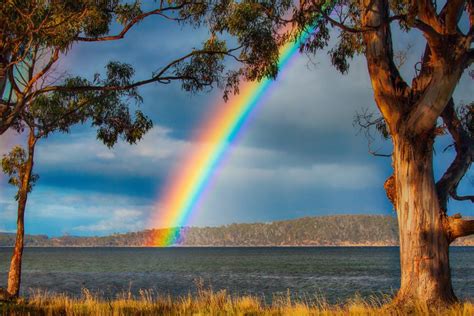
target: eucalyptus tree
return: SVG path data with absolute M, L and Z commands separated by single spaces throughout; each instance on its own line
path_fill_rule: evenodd
M 149 1 L 146 11 L 140 1 L 100 0 L 5 0 L 0 7 L 0 135 L 11 129 L 21 133 L 25 130 L 29 136 L 26 150 L 17 147 L 1 161 L 5 171 L 10 177 L 10 183 L 18 187 L 18 225 L 16 242 L 9 275 L 7 292 L 11 298 L 19 295 L 24 229 L 24 216 L 28 193 L 36 179 L 33 175 L 34 151 L 37 141 L 56 131 L 68 132 L 70 125 L 89 122 L 98 130 L 97 137 L 110 147 L 122 136 L 129 144 L 137 141 L 151 126 L 149 119 L 140 111 L 133 113 L 134 102 L 142 102 L 137 90 L 141 86 L 152 83 L 165 84 L 179 82 L 184 90 L 194 92 L 223 83 L 228 87 L 236 85 L 233 72 L 223 73 L 225 56 L 240 60 L 235 54 L 241 47 L 230 49 L 212 33 L 200 48 L 193 48 L 183 55 L 169 56 L 169 59 L 151 66 L 155 69 L 147 77 L 137 80 L 133 78 L 134 70 L 131 65 L 111 60 L 106 66 L 106 75 L 90 74 L 90 79 L 70 76 L 64 78 L 55 71 L 61 61 L 79 43 L 100 43 L 123 40 L 144 19 L 156 18 L 195 28 L 205 25 L 215 14 L 215 4 L 211 1 L 189 1 L 185 0 Z M 165 34 L 157 29 L 152 39 L 156 42 L 157 50 L 167 45 Z M 116 33 L 110 30 L 120 28 Z
M 452 288 L 449 259 L 449 245 L 458 237 L 474 234 L 474 221 L 462 219 L 460 215 L 448 216 L 448 198 L 473 201 L 472 196 L 460 197 L 457 193 L 457 186 L 472 164 L 474 148 L 471 119 L 470 132 L 454 109 L 453 94 L 461 77 L 474 62 L 474 1 L 450 0 L 443 2 L 428 0 L 304 0 L 295 2 L 287 0 L 237 1 L 223 0 L 221 15 L 212 28 L 217 32 L 227 32 L 240 39 L 249 58 L 240 75 L 258 79 L 268 75 L 276 76 L 278 47 L 287 42 L 293 41 L 303 33 L 308 33 L 300 49 L 309 54 L 326 48 L 333 43 L 330 39 L 332 35 L 337 36 L 335 44 L 328 50 L 332 63 L 339 72 L 346 73 L 349 69 L 350 61 L 357 53 L 365 56 L 376 104 L 393 144 L 392 162 L 394 173 L 384 184 L 397 212 L 400 239 L 401 285 L 395 301 L 404 303 L 420 300 L 432 303 L 447 304 L 457 301 Z M 395 61 L 393 33 L 395 27 L 399 32 L 422 33 L 425 47 L 419 62 L 415 66 L 416 71 L 410 83 L 401 75 Z M 440 132 L 439 120 L 454 140 L 456 156 L 443 175 L 436 181 L 433 174 L 433 151 L 434 139 Z
M 144 134 L 152 127 L 152 122 L 137 108 L 133 114 L 130 110 L 131 102 L 139 104 L 142 100 L 136 88 L 125 90 L 99 91 L 88 91 L 76 93 L 57 91 L 36 97 L 20 114 L 15 126 L 18 132 L 27 131 L 27 139 L 26 150 L 18 145 L 2 158 L 2 169 L 9 177 L 9 183 L 17 188 L 16 200 L 18 205 L 17 210 L 17 228 L 15 244 L 9 270 L 7 290 L 8 296 L 12 298 L 18 297 L 20 288 L 22 258 L 24 243 L 24 218 L 28 195 L 38 178 L 33 172 L 35 152 L 35 147 L 39 140 L 46 138 L 54 132 L 69 133 L 72 125 L 90 123 L 92 127 L 97 129 L 97 138 L 109 147 L 113 146 L 120 137 L 125 141 L 132 144 L 140 140 Z M 123 85 L 129 85 L 133 74 L 133 69 L 125 65 L 117 63 L 112 63 L 107 66 L 106 78 L 101 79 L 100 75 L 96 75 L 93 83 L 79 77 L 66 79 L 66 86 L 89 85 L 94 83 L 106 86 L 119 82 Z

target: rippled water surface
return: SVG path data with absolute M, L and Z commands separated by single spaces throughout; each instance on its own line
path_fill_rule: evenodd
M 195 279 L 201 279 L 215 290 L 225 289 L 234 294 L 254 294 L 270 298 L 275 294 L 285 294 L 289 291 L 293 295 L 303 297 L 324 296 L 332 302 L 341 301 L 358 293 L 364 296 L 383 293 L 391 294 L 397 289 L 400 275 L 398 257 L 398 248 L 353 248 L 337 247 L 331 248 L 306 247 L 302 248 L 168 248 L 164 249 L 148 248 L 26 248 L 24 258 L 22 291 L 27 295 L 31 289 L 40 289 L 56 292 L 65 292 L 72 295 L 80 295 L 83 287 L 107 297 L 113 297 L 119 293 L 129 290 L 136 295 L 140 289 L 153 289 L 155 292 L 177 296 L 196 292 Z M 464 247 L 451 248 L 451 260 L 454 288 L 459 297 L 474 297 L 474 248 Z M 0 248 L 0 287 L 5 285 L 11 248 Z

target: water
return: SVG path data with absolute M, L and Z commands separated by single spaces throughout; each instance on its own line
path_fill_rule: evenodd
M 74 295 L 81 295 L 81 289 L 86 288 L 103 296 L 111 298 L 125 291 L 130 291 L 136 295 L 140 289 L 152 289 L 157 293 L 175 296 L 187 295 L 196 291 L 195 280 L 201 279 L 215 290 L 226 289 L 233 294 L 252 294 L 262 296 L 269 300 L 274 295 L 289 293 L 293 296 L 311 298 L 317 295 L 322 295 L 332 302 L 344 301 L 357 293 L 363 296 L 383 293 L 388 294 L 394 293 L 399 285 L 399 265 L 398 248 L 394 247 L 369 248 L 339 247 L 330 248 L 316 247 L 297 248 L 111 248 L 26 248 L 24 255 L 22 292 L 26 296 L 33 288 Z M 474 298 L 474 248 L 464 247 L 451 248 L 451 261 L 454 287 L 457 295 L 462 298 Z M 11 248 L 0 248 L 0 286 L 5 285 Z

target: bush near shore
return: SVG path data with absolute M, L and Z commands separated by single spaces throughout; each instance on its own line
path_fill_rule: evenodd
M 7 315 L 302 315 L 415 315 L 447 315 L 466 316 L 474 315 L 474 305 L 470 302 L 463 302 L 446 309 L 435 309 L 425 303 L 416 304 L 410 307 L 393 306 L 390 302 L 390 297 L 382 298 L 375 297 L 367 299 L 355 298 L 339 305 L 331 305 L 321 298 L 315 298 L 311 300 L 294 300 L 287 296 L 275 297 L 272 304 L 265 304 L 263 299 L 255 296 L 233 296 L 224 291 L 200 290 L 196 296 L 189 295 L 181 298 L 173 298 L 169 296 L 157 296 L 151 291 L 141 291 L 139 296 L 134 296 L 129 293 L 125 293 L 112 300 L 105 300 L 93 295 L 89 291 L 84 290 L 83 296 L 79 298 L 73 298 L 66 295 L 50 294 L 46 292 L 34 292 L 27 300 L 21 299 L 14 303 L 0 303 L 0 315 Z

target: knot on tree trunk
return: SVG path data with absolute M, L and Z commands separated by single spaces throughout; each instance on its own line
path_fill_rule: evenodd
M 384 181 L 384 187 L 387 197 L 391 202 L 394 206 L 396 202 L 396 192 L 395 181 L 395 177 L 396 176 L 392 175 Z

